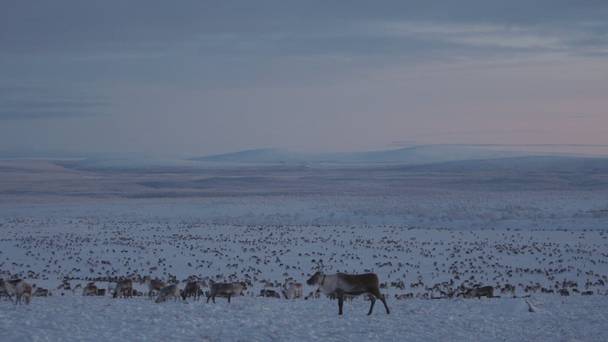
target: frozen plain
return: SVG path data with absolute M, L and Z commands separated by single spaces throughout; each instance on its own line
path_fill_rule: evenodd
M 605 296 L 598 298 L 573 297 L 569 298 L 547 297 L 535 300 L 539 311 L 532 313 L 528 312 L 527 305 L 521 299 L 465 300 L 430 300 L 390 301 L 392 315 L 386 315 L 380 307 L 372 316 L 366 316 L 367 303 L 357 300 L 345 306 L 345 316 L 338 319 L 335 302 L 324 299 L 304 301 L 292 301 L 245 297 L 237 298 L 229 304 L 222 300 L 214 304 L 170 302 L 159 305 L 145 299 L 128 299 L 119 301 L 108 298 L 67 296 L 37 299 L 31 305 L 16 308 L 3 301 L 0 311 L 0 329 L 3 341 L 307 341 L 315 340 L 332 341 L 366 340 L 371 341 L 605 341 L 608 318 L 606 312 L 607 301 Z
M 259 341 L 310 340 L 376 340 L 451 341 L 455 340 L 488 341 L 603 341 L 608 331 L 605 278 L 608 274 L 608 197 L 604 164 L 593 161 L 593 167 L 551 166 L 558 173 L 528 165 L 524 169 L 493 164 L 472 167 L 484 172 L 469 173 L 465 162 L 424 168 L 319 169 L 278 167 L 229 170 L 102 170 L 78 168 L 39 160 L 35 162 L 4 162 L 1 169 L 0 266 L 2 277 L 19 276 L 54 291 L 54 297 L 35 298 L 31 306 L 16 307 L 0 299 L 0 331 L 7 341 L 38 340 L 255 340 Z M 136 274 L 183 278 L 193 274 L 223 280 L 250 280 L 253 285 L 246 296 L 237 298 L 229 305 L 220 299 L 215 305 L 198 302 L 156 304 L 142 297 L 133 299 L 87 298 L 53 289 L 67 276 L 75 283 L 86 283 L 86 278 Z M 337 318 L 337 304 L 327 299 L 289 301 L 255 297 L 264 282 L 280 282 L 290 276 L 302 282 L 321 263 L 326 271 L 377 272 L 387 287 L 381 290 L 389 296 L 390 317 L 378 305 L 371 317 L 365 316 L 368 303 L 359 297 L 346 306 L 344 318 Z M 437 291 L 424 289 L 451 279 L 501 286 L 507 283 L 515 285 L 517 298 L 469 299 L 423 299 L 441 296 Z M 574 281 L 594 295 L 561 297 L 556 294 L 525 291 L 532 285 L 554 290 L 563 280 Z M 415 299 L 397 300 L 394 296 L 411 292 Z M 405 289 L 389 285 L 403 280 Z M 529 312 L 526 300 L 534 305 L 536 312 Z

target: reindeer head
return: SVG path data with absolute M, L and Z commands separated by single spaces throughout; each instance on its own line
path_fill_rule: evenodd
M 309 285 L 313 285 L 318 284 L 320 283 L 323 276 L 323 273 L 322 273 L 318 271 L 312 275 L 307 281 L 306 283 Z
M 240 284 L 242 288 L 241 295 L 243 295 L 243 291 L 244 293 L 247 289 L 247 283 L 245 282 L 241 282 L 238 284 Z

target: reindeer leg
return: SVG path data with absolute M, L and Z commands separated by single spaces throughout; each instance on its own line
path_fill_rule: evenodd
M 207 303 L 209 303 L 209 301 L 211 298 L 211 296 L 207 296 L 206 304 Z
M 369 311 L 367 315 L 371 315 L 373 311 L 373 308 L 375 304 L 376 299 L 375 296 L 371 295 L 370 297 L 369 295 L 370 303 L 371 301 L 370 306 L 370 307 Z
M 336 294 L 338 298 L 339 314 L 339 315 L 343 315 L 343 309 L 344 297 L 342 292 L 337 292 Z
M 314 296 L 321 290 L 317 289 L 314 291 L 310 292 L 308 296 L 304 297 L 305 300 L 308 300 L 310 298 L 314 298 Z
M 383 294 L 380 299 L 382 302 L 386 310 L 386 313 L 389 314 L 390 314 L 390 311 L 388 307 L 386 302 L 385 297 Z
M 228 299 L 227 297 L 228 301 L 229 304 L 231 300 L 231 295 L 228 295 Z

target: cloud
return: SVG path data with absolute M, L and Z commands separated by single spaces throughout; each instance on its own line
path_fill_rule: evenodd
M 567 136 L 580 141 L 606 141 L 600 127 L 605 127 L 605 74 L 608 51 L 608 0 L 464 0 L 454 1 L 390 0 L 312 1 L 280 0 L 241 1 L 223 0 L 184 0 L 177 2 L 154 0 L 110 0 L 93 2 L 77 0 L 5 0 L 0 7 L 0 121 L 0 145 L 45 145 L 94 149 L 188 151 L 196 153 L 280 144 L 304 147 L 350 149 L 384 145 L 416 133 L 435 134 L 423 142 L 441 141 L 447 129 L 474 129 L 463 141 L 498 141 L 493 130 L 509 130 L 501 141 L 521 140 L 516 130 L 526 126 L 546 129 L 542 139 L 531 133 L 523 137 L 530 141 L 565 141 Z M 585 113 L 591 117 L 579 121 L 555 116 L 564 113 Z
M 0 95 L 0 120 L 20 120 L 53 119 L 80 118 L 100 115 L 110 105 L 109 102 L 99 99 L 92 99 L 89 97 L 64 94 L 56 89 L 49 89 L 39 86 L 1 86 L 2 92 Z
M 374 23 L 365 30 L 381 37 L 391 37 L 397 39 L 410 39 L 415 38 L 428 41 L 442 42 L 446 44 L 451 44 L 452 50 L 456 47 L 483 48 L 494 50 L 504 50 L 509 49 L 521 51 L 529 50 L 533 52 L 546 51 L 561 51 L 573 54 L 584 54 L 592 52 L 604 51 L 608 46 L 608 36 L 603 30 L 599 29 L 600 25 L 589 25 L 584 22 L 566 29 L 540 25 L 511 25 L 491 23 L 433 22 L 417 21 L 390 21 Z
M 282 0 L 249 2 L 241 1 L 182 1 L 175 3 L 160 1 L 128 1 L 111 0 L 95 3 L 72 0 L 51 1 L 15 1 L 10 5 L 5 5 L 0 12 L 0 50 L 5 54 L 50 53 L 83 54 L 110 58 L 139 56 L 177 49 L 184 46 L 197 46 L 206 54 L 237 49 L 278 54 L 286 48 L 288 53 L 317 54 L 322 51 L 362 54 L 378 49 L 405 52 L 409 50 L 423 48 L 424 44 L 405 45 L 401 50 L 395 33 L 419 38 L 482 47 L 527 48 L 606 47 L 608 2 L 589 0 L 574 1 L 560 0 L 541 0 L 532 2 L 525 0 L 497 1 L 484 0 L 440 1 L 351 1 L 347 3 L 320 1 L 296 1 Z M 387 23 L 385 41 L 378 41 L 378 36 L 370 38 L 370 25 L 379 22 Z M 373 44 L 369 49 L 355 47 Z
M 37 120 L 42 119 L 46 120 L 51 119 L 60 119 L 79 118 L 83 118 L 101 115 L 101 113 L 97 113 L 89 111 L 79 111 L 57 110 L 5 110 L 0 109 L 0 120 Z

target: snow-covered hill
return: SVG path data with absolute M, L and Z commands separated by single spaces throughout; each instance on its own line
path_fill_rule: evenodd
M 422 145 L 398 149 L 343 153 L 309 153 L 295 152 L 279 149 L 257 149 L 196 158 L 191 159 L 203 162 L 215 162 L 272 164 L 315 163 L 338 164 L 426 164 L 440 162 L 462 160 L 500 158 L 529 155 L 525 152 L 502 151 L 487 149 L 479 147 L 451 145 Z

